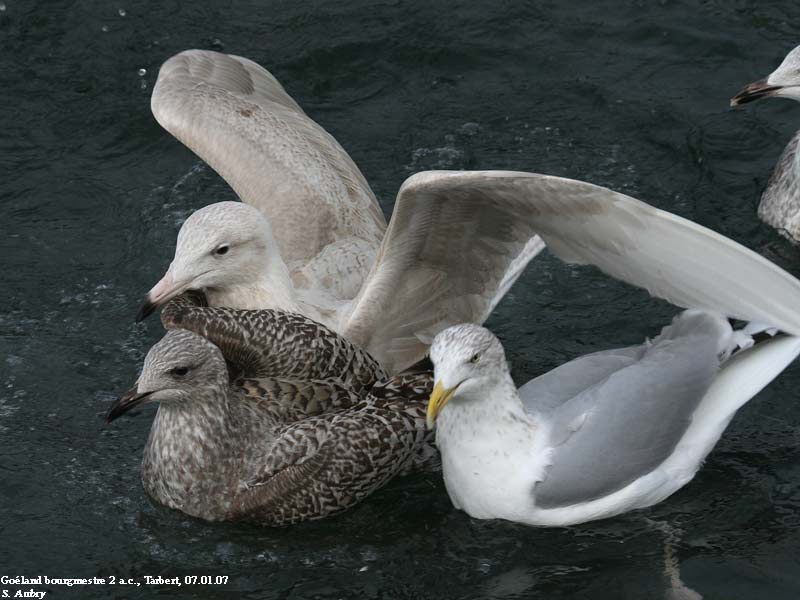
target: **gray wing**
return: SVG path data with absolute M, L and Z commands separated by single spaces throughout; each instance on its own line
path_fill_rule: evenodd
M 159 123 L 219 173 L 243 201 L 258 208 L 269 220 L 282 257 L 291 269 L 309 267 L 304 284 L 336 293 L 340 285 L 337 277 L 350 281 L 357 290 L 366 275 L 383 236 L 386 225 L 380 206 L 360 171 L 336 140 L 302 111 L 270 73 L 254 62 L 244 58 L 210 51 L 188 50 L 170 58 L 161 67 L 151 100 L 152 112 Z M 305 281 L 320 269 L 315 267 L 318 257 L 322 259 L 324 273 L 333 276 L 328 285 L 324 279 Z M 369 256 L 370 260 L 350 260 L 353 248 Z M 326 249 L 337 249 L 338 261 L 325 259 Z
M 518 391 L 520 398 L 528 412 L 548 413 L 585 390 L 601 382 L 615 372 L 636 363 L 646 351 L 646 345 L 638 345 L 625 348 L 608 350 L 585 355 L 562 365 L 524 384 Z
M 548 445 L 552 447 L 551 463 L 543 479 L 534 486 L 535 502 L 540 508 L 552 508 L 590 501 L 621 489 L 661 464 L 672 452 L 689 427 L 694 413 L 718 372 L 721 340 L 730 337 L 730 327 L 724 319 L 705 313 L 684 313 L 654 341 L 638 361 L 618 370 L 555 409 L 549 419 L 552 428 Z
M 385 377 L 384 371 L 369 354 L 323 325 L 301 315 L 275 310 L 241 310 L 218 307 L 195 306 L 182 297 L 169 303 L 162 312 L 162 323 L 166 329 L 186 329 L 204 337 L 219 347 L 227 361 L 236 367 L 235 375 L 248 378 L 261 378 L 274 377 L 299 380 L 326 380 L 335 379 L 357 391 Z

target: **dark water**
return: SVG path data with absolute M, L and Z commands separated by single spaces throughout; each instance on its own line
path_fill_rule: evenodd
M 161 62 L 183 48 L 213 48 L 250 57 L 271 69 L 308 113 L 338 138 L 362 169 L 389 215 L 400 182 L 415 171 L 433 168 L 504 168 L 560 174 L 609 186 L 715 228 L 798 274 L 800 253 L 755 218 L 756 203 L 773 163 L 800 121 L 800 106 L 779 100 L 731 113 L 727 100 L 744 83 L 765 76 L 799 40 L 799 3 L 730 0 L 638 2 L 386 2 L 256 1 L 229 3 L 198 1 L 45 2 L 5 0 L 0 15 L 0 244 L 3 272 L 0 312 L 0 575 L 67 577 L 228 575 L 227 587 L 50 588 L 49 598 L 229 597 L 234 590 L 248 598 L 662 598 L 671 584 L 664 572 L 666 537 L 685 584 L 709 599 L 797 598 L 800 594 L 800 440 L 799 369 L 793 366 L 739 414 L 695 481 L 664 503 L 643 513 L 569 529 L 537 530 L 506 523 L 473 521 L 452 508 L 438 477 L 412 477 L 397 482 L 340 518 L 283 530 L 205 524 L 150 504 L 140 487 L 138 467 L 152 412 L 106 427 L 100 419 L 112 398 L 133 381 L 145 350 L 161 335 L 158 323 L 132 324 L 139 298 L 166 268 L 181 219 L 201 205 L 233 197 L 226 185 L 156 124 L 149 111 L 149 95 Z M 674 309 L 584 268 L 569 268 L 548 257 L 536 261 L 489 322 L 502 338 L 521 382 L 582 352 L 641 341 L 664 325 Z

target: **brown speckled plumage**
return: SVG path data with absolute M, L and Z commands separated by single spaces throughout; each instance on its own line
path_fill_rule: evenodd
M 252 310 L 240 310 L 227 308 L 198 306 L 195 299 L 184 296 L 170 302 L 162 312 L 162 323 L 166 329 L 184 329 L 193 331 L 211 341 L 221 349 L 227 361 L 238 367 L 244 376 L 256 378 L 273 377 L 290 378 L 303 381 L 335 379 L 357 391 L 386 377 L 386 373 L 370 355 L 327 327 L 299 314 L 270 309 Z
M 149 353 L 139 383 L 139 394 L 174 386 L 174 369 L 191 364 L 181 394 L 156 391 L 151 397 L 160 403 L 144 453 L 142 476 L 145 489 L 154 500 L 206 520 L 251 520 L 267 525 L 284 525 L 334 514 L 352 506 L 396 476 L 416 470 L 438 470 L 440 465 L 432 434 L 425 428 L 425 409 L 432 385 L 431 372 L 399 375 L 387 380 L 383 371 L 370 356 L 325 327 L 301 316 L 270 310 L 249 311 L 201 307 L 182 300 L 169 306 L 161 317 L 169 332 Z

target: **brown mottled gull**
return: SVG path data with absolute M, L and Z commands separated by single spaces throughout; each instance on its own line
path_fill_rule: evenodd
M 800 151 L 800 131 L 798 131 L 789 142 L 781 155 L 762 196 L 758 211 L 759 216 L 763 221 L 776 228 L 783 235 L 796 242 L 800 241 Z M 731 107 L 770 97 L 782 97 L 800 100 L 800 45 L 788 54 L 778 68 L 766 78 L 747 85 L 731 99 Z
M 400 375 L 387 380 L 379 365 L 366 353 L 317 323 L 304 317 L 276 311 L 244 311 L 173 304 L 165 311 L 164 322 L 171 331 L 149 351 L 137 386 L 114 403 L 108 413 L 109 422 L 143 402 L 160 403 L 144 452 L 142 475 L 145 490 L 155 501 L 205 520 L 251 520 L 267 525 L 283 525 L 330 515 L 350 507 L 398 475 L 417 469 L 439 469 L 438 454 L 424 425 L 426 400 L 431 388 L 431 373 Z

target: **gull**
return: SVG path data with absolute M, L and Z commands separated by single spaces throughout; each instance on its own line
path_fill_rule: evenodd
M 425 427 L 425 407 L 432 385 L 431 373 L 405 374 L 389 378 L 372 357 L 330 330 L 300 315 L 268 310 L 245 311 L 221 308 L 196 307 L 177 303 L 165 308 L 166 335 L 148 351 L 137 385 L 111 405 L 106 419 L 110 422 L 143 403 L 155 402 L 159 405 L 144 452 L 141 475 L 146 493 L 158 503 L 208 521 L 244 520 L 271 526 L 327 517 L 355 505 L 396 476 L 417 470 L 439 470 L 438 454 Z
M 401 185 L 388 228 L 379 205 L 362 174 L 338 142 L 305 114 L 270 73 L 247 58 L 191 49 L 169 59 L 161 67 L 150 104 L 157 121 L 219 173 L 243 201 L 214 203 L 189 216 L 178 234 L 174 259 L 161 280 L 147 293 L 137 321 L 185 290 L 203 290 L 211 305 L 247 309 L 267 308 L 298 312 L 324 324 L 366 349 L 390 372 L 397 372 L 422 358 L 436 333 L 458 322 L 483 322 L 544 244 L 525 224 L 526 205 L 501 193 L 474 193 L 449 177 L 414 176 Z
M 639 345 L 581 356 L 517 388 L 512 381 L 501 343 L 489 330 L 474 324 L 455 325 L 438 334 L 431 347 L 435 384 L 427 410 L 428 425 L 435 428 L 446 488 L 454 505 L 477 519 L 499 518 L 535 526 L 566 526 L 613 516 L 660 502 L 689 482 L 723 433 L 735 413 L 800 354 L 800 282 L 774 264 L 733 241 L 693 223 L 607 189 L 579 182 L 549 177 L 546 187 L 548 200 L 563 213 L 572 205 L 593 202 L 597 207 L 595 220 L 573 219 L 573 237 L 557 246 L 544 227 L 538 231 L 562 259 L 594 263 L 607 273 L 687 309 L 654 339 Z M 748 331 L 733 331 L 727 316 L 767 324 L 786 333 L 756 344 Z M 605 254 L 596 248 L 604 240 Z M 562 222 L 558 231 L 569 230 Z
M 796 242 L 800 240 L 800 152 L 800 131 L 798 131 L 785 148 L 771 176 L 760 202 L 758 213 L 761 219 L 778 230 L 784 236 Z M 782 97 L 800 100 L 800 45 L 788 54 L 778 68 L 766 78 L 749 84 L 733 97 L 730 102 L 733 107 L 763 98 L 774 97 Z

